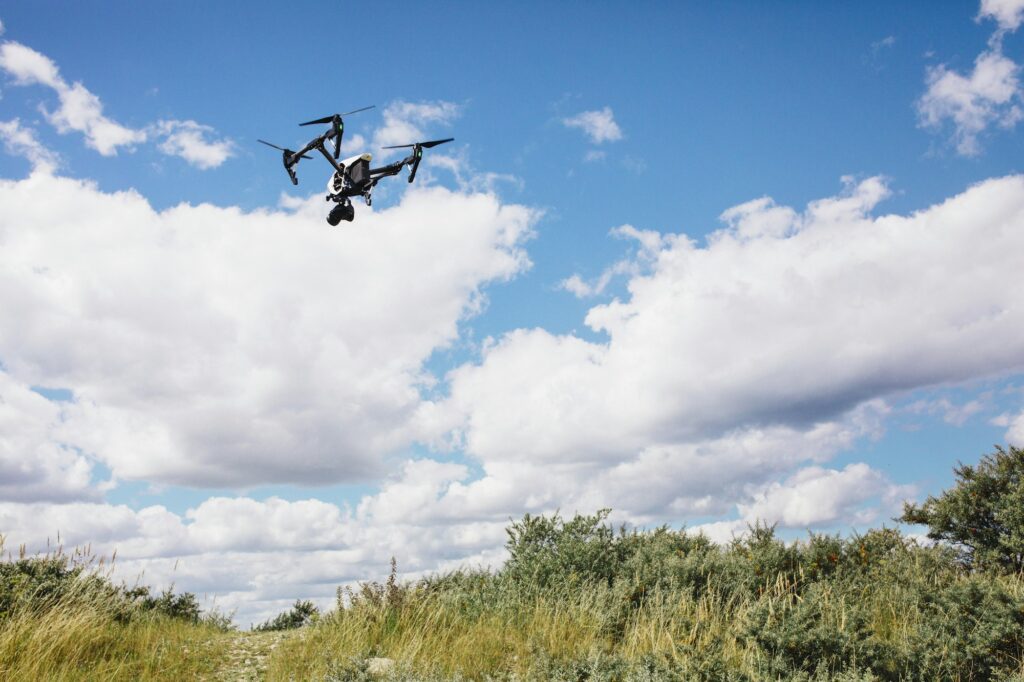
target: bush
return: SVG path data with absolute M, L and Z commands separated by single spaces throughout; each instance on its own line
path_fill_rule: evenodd
M 297 600 L 292 608 L 257 626 L 253 629 L 257 631 L 276 631 L 300 628 L 314 622 L 319 618 L 320 610 L 312 601 L 304 600 Z
M 0 561 L 0 623 L 19 610 L 41 612 L 61 606 L 65 607 L 77 603 L 102 604 L 115 620 L 123 622 L 145 614 L 162 616 L 191 623 L 205 622 L 222 630 L 230 627 L 230 615 L 213 612 L 203 615 L 195 595 L 189 592 L 175 593 L 172 586 L 155 596 L 147 586 L 114 585 L 101 569 L 102 563 L 86 552 L 76 551 L 70 555 L 58 550 L 46 555 L 29 557 L 21 554 L 18 559 Z
M 515 522 L 506 530 L 508 537 L 506 548 L 510 555 L 503 572 L 508 576 L 522 584 L 545 588 L 566 582 L 573 584 L 601 581 L 610 584 L 619 567 L 614 530 L 605 522 L 610 511 L 605 509 L 592 516 L 577 515 L 567 522 L 557 513 L 549 517 L 525 515 L 521 521 Z

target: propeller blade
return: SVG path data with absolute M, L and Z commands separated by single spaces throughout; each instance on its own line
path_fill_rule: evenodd
M 257 141 L 271 147 L 282 151 L 286 151 L 285 149 L 274 144 L 268 142 L 261 139 L 258 139 Z
M 301 126 L 305 126 L 317 124 L 323 124 L 332 122 L 334 115 L 313 120 L 298 124 Z
M 454 140 L 456 138 L 446 138 L 448 139 L 437 140 L 417 143 L 382 147 L 382 149 L 412 148 L 418 146 L 422 148 L 431 148 Z
M 351 111 L 344 114 L 335 114 L 321 118 L 298 124 L 301 126 L 320 124 L 332 123 L 336 115 L 337 116 L 345 116 L 370 109 L 375 108 L 375 104 L 370 106 Z
M 375 108 L 375 105 L 371 105 L 366 107 L 365 107 L 351 111 L 348 112 L 344 114 L 341 114 L 341 116 L 346 116 L 352 114 L 357 113 L 371 109 Z
M 286 149 L 260 139 L 257 140 L 257 141 L 274 148 L 287 153 L 290 155 L 295 153 L 292 150 Z M 313 158 L 307 155 L 303 155 L 299 158 L 306 159 L 310 159 Z
M 432 141 L 419 143 L 419 146 L 423 148 L 430 148 L 442 144 L 453 141 L 455 138 L 449 138 L 445 139 L 437 140 Z

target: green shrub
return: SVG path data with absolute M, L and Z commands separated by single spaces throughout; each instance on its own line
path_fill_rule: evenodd
M 257 626 L 253 629 L 257 631 L 276 631 L 300 628 L 314 622 L 319 618 L 320 610 L 312 601 L 304 600 L 297 600 L 292 608 Z

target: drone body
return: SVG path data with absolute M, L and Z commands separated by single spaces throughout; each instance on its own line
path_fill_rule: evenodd
M 354 217 L 354 208 L 351 203 L 351 197 L 362 196 L 366 204 L 371 205 L 373 188 L 382 178 L 397 175 L 407 164 L 410 168 L 409 183 L 413 182 L 423 155 L 423 150 L 452 141 L 452 138 L 385 147 L 383 149 L 412 148 L 411 154 L 401 161 L 377 168 L 371 168 L 372 155 L 368 153 L 359 154 L 338 162 L 344 128 L 343 116 L 374 108 L 370 106 L 343 114 L 336 114 L 300 124 L 307 125 L 330 123 L 331 129 L 312 140 L 296 153 L 263 140 L 257 141 L 282 151 L 283 164 L 293 184 L 298 185 L 298 179 L 294 169 L 299 160 L 312 158 L 305 154 L 313 150 L 320 151 L 335 170 L 328 180 L 326 200 L 336 202 L 326 220 L 334 227 L 343 220 L 352 221 Z M 326 149 L 327 141 L 333 141 L 333 156 Z

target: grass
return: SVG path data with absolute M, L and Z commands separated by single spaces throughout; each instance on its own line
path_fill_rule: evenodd
M 162 616 L 135 619 L 127 623 L 117 622 L 103 605 L 79 602 L 57 606 L 40 613 L 22 611 L 5 620 L 0 630 L 0 679 L 21 680 L 178 680 L 212 677 L 225 653 L 227 643 L 221 631 L 211 626 L 191 623 Z
M 201 616 L 191 595 L 149 595 L 148 590 L 113 586 L 94 565 L 60 555 L 0 562 L 0 679 L 111 680 L 247 679 L 348 681 L 365 680 L 617 681 L 644 680 L 1024 680 L 1024 575 L 973 570 L 943 547 L 923 547 L 889 529 L 847 538 L 811 535 L 801 543 L 782 543 L 770 528 L 756 527 L 743 539 L 722 547 L 682 531 L 615 532 L 601 514 L 587 518 L 527 517 L 509 527 L 509 561 L 499 571 L 465 570 L 401 584 L 394 563 L 389 580 L 339 591 L 336 608 L 323 615 L 305 601 L 251 633 L 227 632 L 222 617 Z
M 224 636 L 227 623 L 223 614 L 215 613 L 201 616 L 194 595 L 166 592 L 153 598 L 147 588 L 114 586 L 104 566 L 87 551 L 65 554 L 59 550 L 44 556 L 10 558 L 0 564 L 0 680 L 167 680 L 211 678 L 223 659 L 229 642 Z
M 368 671 L 373 658 L 384 657 L 395 662 L 385 677 L 396 680 L 961 680 L 1024 679 L 1024 580 L 1021 576 L 968 572 L 947 550 L 919 546 L 890 530 L 848 539 L 816 535 L 796 545 L 779 542 L 769 528 L 754 529 L 749 538 L 722 548 L 681 532 L 614 533 L 596 517 L 526 519 L 510 528 L 510 560 L 500 572 L 462 571 L 403 585 L 393 579 L 339 595 L 338 606 L 298 639 L 284 641 L 269 660 L 268 679 L 375 680 Z

